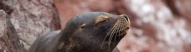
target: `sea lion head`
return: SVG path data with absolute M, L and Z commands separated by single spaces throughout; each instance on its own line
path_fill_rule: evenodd
M 88 13 L 80 14 L 76 16 L 75 16 L 68 22 L 67 23 L 65 26 L 63 34 L 64 33 L 68 35 L 63 35 L 68 37 L 67 39 L 65 36 L 65 40 L 68 39 L 69 44 L 74 43 L 74 42 L 79 44 L 81 44 L 77 46 L 79 46 L 84 45 L 88 47 L 89 48 L 95 47 L 93 48 L 97 49 L 99 48 L 104 50 L 111 49 L 115 48 L 118 43 L 125 35 L 130 26 L 130 22 L 129 18 L 125 15 L 124 14 L 122 15 L 116 15 L 104 12 L 92 12 Z

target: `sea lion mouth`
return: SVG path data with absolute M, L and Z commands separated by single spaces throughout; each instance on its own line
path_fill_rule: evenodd
M 129 27 L 125 27 L 127 28 L 123 28 L 125 29 L 116 33 L 117 34 L 119 34 L 116 36 L 125 36 L 127 33 L 127 29 L 128 31 Z
M 114 33 L 113 37 L 112 35 L 110 35 L 112 43 L 113 42 L 117 41 L 118 42 L 119 41 L 126 35 L 129 28 L 130 27 L 125 27 L 127 28 L 123 28 L 125 29 Z M 117 38 L 116 39 L 116 37 L 117 37 Z

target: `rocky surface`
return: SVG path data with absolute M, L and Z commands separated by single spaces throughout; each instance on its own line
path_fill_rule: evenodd
M 0 52 L 26 52 L 27 51 L 24 47 L 24 45 L 20 42 L 17 34 L 16 31 L 9 18 L 10 18 L 6 13 L 4 10 L 0 10 Z
M 0 0 L 0 9 L 4 10 L 10 17 L 10 19 L 12 23 L 16 30 L 16 32 L 19 36 L 20 41 L 24 44 L 26 49 L 28 49 L 32 43 L 36 38 L 36 37 L 41 35 L 45 33 L 53 30 L 57 30 L 60 29 L 60 23 L 59 16 L 57 10 L 54 5 L 53 1 L 51 0 L 21 0 L 23 1 L 19 0 Z
M 121 41 L 117 47 L 118 47 L 121 52 L 191 52 L 191 9 L 191 0 L 144 0 L 54 0 L 57 8 L 58 8 L 60 15 L 61 20 L 61 24 L 63 27 L 65 23 L 73 16 L 77 14 L 82 13 L 94 11 L 102 11 L 117 14 L 127 14 L 129 17 L 131 21 L 132 26 L 131 26 L 130 30 L 123 40 Z

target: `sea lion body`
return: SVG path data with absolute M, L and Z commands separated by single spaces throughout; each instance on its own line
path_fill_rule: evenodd
M 53 32 L 48 33 L 48 35 L 44 35 L 38 38 L 33 44 L 29 50 L 29 52 L 111 52 L 116 46 L 122 38 L 123 38 L 130 26 L 130 22 L 127 16 L 123 15 L 115 15 L 103 12 L 91 12 L 89 13 L 81 14 L 74 17 L 69 21 L 68 21 L 63 30 L 59 31 Z

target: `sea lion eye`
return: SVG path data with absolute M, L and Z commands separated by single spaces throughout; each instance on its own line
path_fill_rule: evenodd
M 84 28 L 85 26 L 85 24 L 81 24 L 83 25 L 79 28 Z
M 100 23 L 105 22 L 109 21 L 107 20 L 109 19 L 104 19 L 106 20 L 100 21 Z
M 99 16 L 98 17 L 95 22 L 96 24 L 99 23 L 106 22 L 110 19 L 108 18 L 110 17 L 101 15 Z

